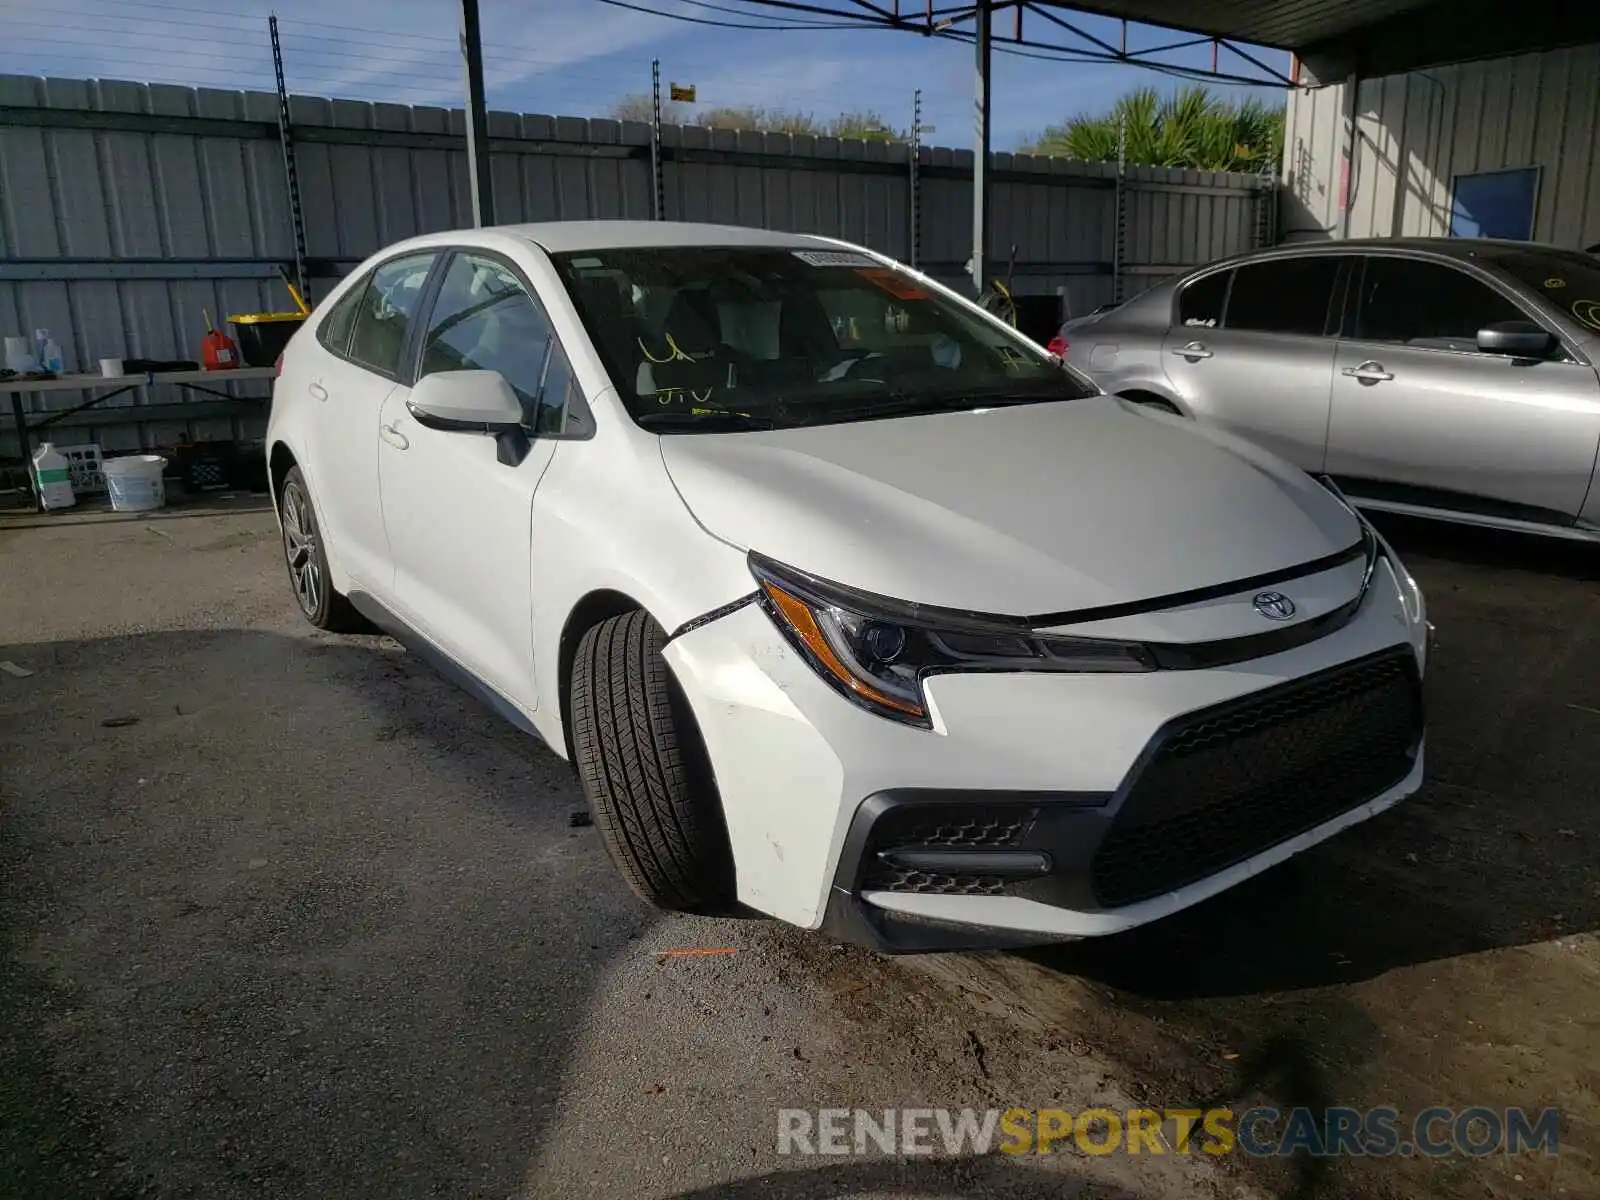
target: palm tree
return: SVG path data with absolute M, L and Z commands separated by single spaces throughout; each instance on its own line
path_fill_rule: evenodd
M 1284 109 L 1272 108 L 1253 98 L 1236 103 L 1219 97 L 1199 85 L 1184 88 L 1164 97 L 1154 88 L 1140 88 L 1120 97 L 1108 112 L 1076 115 L 1061 125 L 1048 127 L 1026 150 L 1031 153 L 1060 155 L 1087 161 L 1117 162 L 1119 141 L 1125 137 L 1125 161 L 1131 163 L 1216 170 L 1259 172 L 1275 167 L 1280 160 L 1284 131 Z

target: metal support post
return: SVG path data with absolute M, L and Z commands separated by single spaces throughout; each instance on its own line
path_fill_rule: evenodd
M 921 125 L 922 93 L 919 88 L 914 90 L 912 121 L 910 133 L 909 158 L 909 263 L 914 269 L 919 264 L 921 235 L 920 176 Z
M 652 218 L 657 221 L 665 221 L 665 194 L 661 152 L 662 130 L 662 113 L 659 59 L 652 59 L 652 72 L 651 165 L 652 183 Z
M 478 0 L 461 0 L 460 47 L 463 61 L 467 94 L 465 120 L 467 160 L 473 221 L 476 227 L 494 225 L 493 202 L 487 127 L 487 114 Z
M 308 296 L 305 263 L 307 253 L 305 225 L 298 178 L 296 159 L 285 79 L 277 15 L 271 15 L 268 20 L 277 94 L 279 135 L 285 170 L 294 248 L 294 280 L 301 297 Z
M 990 179 L 991 115 L 991 77 L 992 55 L 991 32 L 993 10 L 991 0 L 979 0 L 974 14 L 976 26 L 975 47 L 975 145 L 974 150 L 972 278 L 975 294 L 982 296 L 986 287 L 988 253 L 990 241 L 991 192 Z

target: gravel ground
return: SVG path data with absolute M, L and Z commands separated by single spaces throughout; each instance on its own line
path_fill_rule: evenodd
M 1430 784 L 1417 799 L 1231 894 L 1124 939 L 1027 954 L 883 959 L 765 923 L 665 917 L 638 906 L 608 867 L 592 830 L 569 825 L 582 800 L 569 770 L 384 639 L 318 635 L 293 610 L 266 511 L 0 524 L 0 656 L 34 673 L 0 682 L 0 1194 L 20 1196 L 950 1197 L 1589 1196 L 1600 1194 L 1600 1004 L 1599 810 L 1600 688 L 1596 552 L 1399 524 L 1388 527 L 1427 588 L 1441 640 L 1430 675 Z M 947 1161 L 797 1159 L 776 1154 L 776 1110 L 784 1107 L 1193 1105 L 1211 1103 L 1562 1106 L 1559 1157 L 1344 1162 L 1079 1155 Z M 677 947 L 731 948 L 735 953 L 688 959 L 662 953 Z

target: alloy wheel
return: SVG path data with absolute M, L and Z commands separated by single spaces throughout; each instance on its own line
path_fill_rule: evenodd
M 306 616 L 314 618 L 319 610 L 322 596 L 322 579 L 316 552 L 316 527 L 308 501 L 298 484 L 292 482 L 285 487 L 282 499 L 282 527 L 287 564 L 298 602 Z

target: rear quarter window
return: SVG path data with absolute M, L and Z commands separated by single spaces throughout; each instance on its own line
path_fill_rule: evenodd
M 1220 326 L 1232 271 L 1224 269 L 1202 277 L 1183 287 L 1178 297 L 1178 324 L 1185 327 L 1214 328 Z
M 317 327 L 317 338 L 324 348 L 341 357 L 346 354 L 354 321 L 367 286 L 368 280 L 364 278 L 351 287 L 334 305 Z

